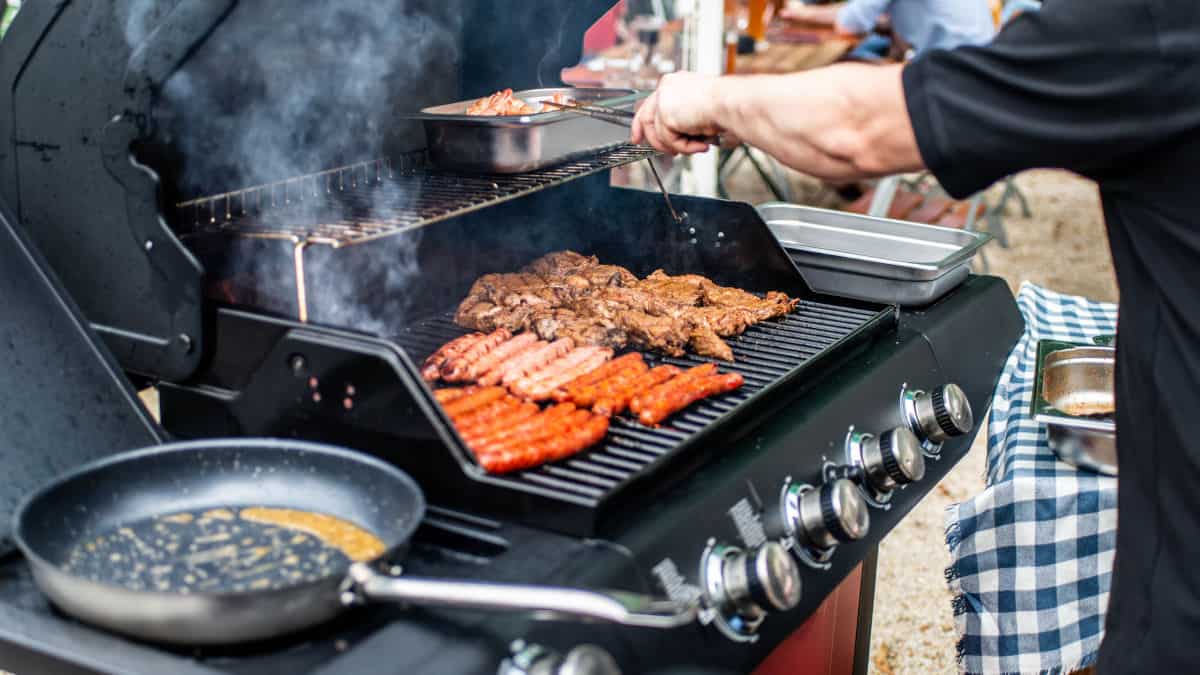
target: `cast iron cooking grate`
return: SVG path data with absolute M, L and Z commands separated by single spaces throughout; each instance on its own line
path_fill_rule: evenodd
M 653 156 L 653 149 L 628 145 L 588 158 L 537 171 L 520 174 L 486 175 L 435 171 L 426 166 L 423 152 L 394 159 L 373 160 L 263 185 L 182 202 L 176 205 L 176 225 L 191 233 L 224 232 L 240 236 L 277 239 L 338 247 L 356 244 L 416 228 L 536 192 L 584 176 Z
M 605 440 L 588 451 L 560 461 L 502 477 L 503 482 L 554 491 L 563 500 L 594 507 L 623 488 L 626 484 L 652 471 L 721 426 L 733 414 L 798 375 L 806 363 L 852 336 L 866 332 L 870 327 L 886 325 L 887 310 L 854 308 L 808 300 L 782 319 L 755 324 L 739 337 L 728 339 L 737 360 L 733 363 L 715 361 L 723 371 L 742 373 L 746 384 L 737 391 L 701 401 L 668 419 L 659 428 L 648 428 L 625 416 L 615 417 Z M 418 363 L 447 341 L 468 331 L 454 324 L 450 314 L 418 323 L 396 339 Z M 652 364 L 669 363 L 689 368 L 712 360 L 690 355 L 675 358 L 646 353 L 647 361 Z

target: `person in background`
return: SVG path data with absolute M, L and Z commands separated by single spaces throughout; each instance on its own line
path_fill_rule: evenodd
M 844 64 L 782 76 L 713 77 L 681 72 L 666 76 L 635 117 L 631 138 L 670 153 L 699 153 L 709 149 L 695 138 L 731 134 L 802 172 L 836 182 L 929 169 L 951 195 L 962 199 L 1015 172 L 1041 167 L 1069 169 L 1098 183 L 1121 297 L 1116 366 L 1116 432 L 1120 471 L 1116 552 L 1098 674 L 1195 672 L 1200 659 L 1200 258 L 1200 206 L 1195 187 L 1200 158 L 1200 4 L 1165 0 L 1056 0 L 1010 21 L 991 44 L 928 50 L 906 65 Z M 1077 588 L 1064 586 L 1045 611 L 1073 612 Z
M 794 1 L 789 3 L 782 13 L 783 17 L 817 24 L 832 25 L 841 33 L 854 36 L 871 34 L 885 16 L 889 16 L 892 32 L 918 53 L 932 49 L 948 49 L 963 45 L 986 44 L 995 36 L 996 25 L 987 0 L 851 0 L 833 4 L 815 5 Z

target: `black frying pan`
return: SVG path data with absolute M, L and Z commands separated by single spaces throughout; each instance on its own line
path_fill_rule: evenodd
M 402 556 L 424 513 L 425 503 L 419 487 L 403 471 L 368 456 L 333 447 L 295 441 L 238 439 L 171 444 L 120 454 L 86 465 L 50 483 L 25 499 L 14 513 L 13 537 L 31 565 L 38 586 L 58 608 L 85 621 L 141 639 L 191 645 L 226 644 L 270 638 L 303 629 L 331 618 L 350 605 L 371 600 L 492 610 L 531 611 L 540 617 L 609 621 L 636 626 L 668 628 L 693 622 L 698 608 L 627 593 L 401 577 L 378 572 L 374 563 Z M 371 561 L 354 562 L 318 539 L 292 530 L 245 522 L 233 516 L 255 506 L 331 515 L 376 535 L 386 550 Z

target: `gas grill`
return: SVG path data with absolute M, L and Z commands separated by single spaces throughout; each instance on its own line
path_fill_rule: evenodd
M 163 427 L 175 437 L 280 436 L 329 442 L 381 457 L 413 474 L 433 505 L 407 566 L 424 575 L 623 588 L 703 605 L 701 622 L 672 632 L 485 616 L 463 611 L 362 610 L 313 633 L 267 644 L 184 652 L 122 639 L 63 618 L 38 597 L 20 560 L 9 558 L 0 581 L 0 668 L 46 672 L 73 664 L 101 672 L 493 672 L 506 657 L 509 672 L 532 672 L 581 643 L 597 644 L 630 673 L 683 665 L 749 671 L 788 638 L 969 447 L 1004 359 L 1022 327 L 1010 293 L 1001 281 L 977 276 L 932 306 L 911 311 L 815 293 L 750 205 L 674 195 L 684 222 L 671 220 L 659 194 L 611 187 L 607 170 L 652 156 L 646 148 L 624 146 L 530 173 L 494 175 L 446 171 L 431 164 L 419 132 L 397 114 L 507 86 L 534 86 L 578 59 L 582 32 L 609 4 L 533 2 L 513 13 L 483 2 L 345 2 L 327 22 L 373 34 L 363 17 L 422 22 L 453 57 L 405 58 L 422 66 L 378 85 L 390 94 L 380 110 L 373 95 L 333 105 L 351 128 L 334 143 L 312 139 L 332 127 L 319 115 L 282 116 L 310 127 L 272 138 L 319 144 L 321 153 L 292 147 L 283 163 L 276 144 L 247 155 L 242 132 L 288 93 L 267 86 L 282 77 L 318 79 L 362 64 L 316 48 L 301 69 L 274 57 L 295 35 L 275 36 L 263 24 L 298 11 L 285 2 L 29 3 L 0 47 L 1 102 L 16 113 L 0 123 L 0 187 L 32 241 L 130 378 L 159 389 Z M 801 300 L 795 312 L 730 339 L 744 388 L 697 404 L 652 429 L 617 417 L 603 443 L 571 458 L 506 476 L 481 470 L 414 365 L 458 334 L 452 313 L 476 277 L 515 270 L 548 251 L 576 250 L 644 276 L 659 268 L 761 293 L 776 289 Z M 803 592 L 797 605 L 771 594 L 778 565 L 798 572 Z M 650 362 L 693 366 L 704 359 L 646 354 Z M 768 560 L 769 540 L 791 549 L 786 560 Z M 248 55 L 253 67 L 230 73 L 235 54 Z M 8 499 L 34 486 L 10 480 Z

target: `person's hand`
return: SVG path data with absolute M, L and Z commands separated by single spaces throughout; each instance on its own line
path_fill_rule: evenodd
M 710 144 L 704 139 L 720 137 L 724 131 L 717 122 L 717 77 L 685 72 L 667 74 L 661 80 L 658 88 L 640 107 L 632 125 L 631 140 L 635 144 L 646 143 L 660 151 L 672 154 L 694 154 L 706 151 Z

